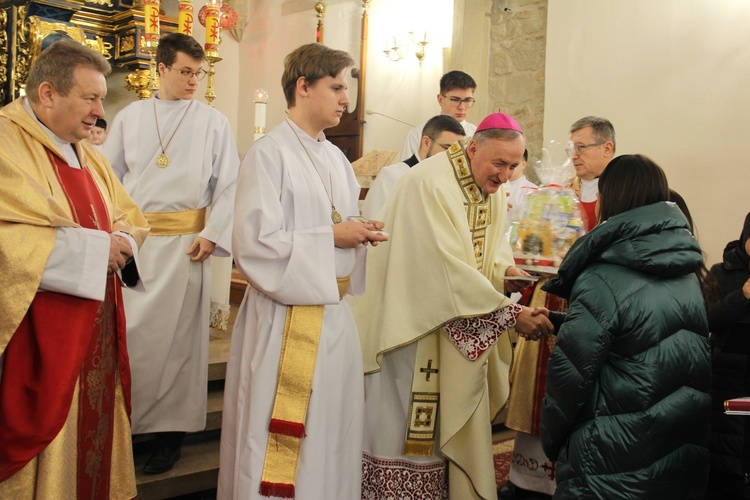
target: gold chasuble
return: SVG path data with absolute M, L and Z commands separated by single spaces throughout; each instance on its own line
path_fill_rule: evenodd
M 56 145 L 18 100 L 0 110 L 0 171 L 4 175 L 0 188 L 0 256 L 5 277 L 0 292 L 0 354 L 5 354 L 4 374 L 0 388 L 0 413 L 4 423 L 0 435 L 0 498 L 129 498 L 135 494 L 129 421 L 129 372 L 117 278 L 110 276 L 104 303 L 53 292 L 37 293 L 47 261 L 54 246 L 58 227 L 77 227 L 129 233 L 140 246 L 149 230 L 145 219 L 109 169 L 105 159 L 86 142 L 73 146 L 84 170 L 70 169 Z
M 416 165 L 396 185 L 383 210 L 385 227 L 391 236 L 390 241 L 371 249 L 368 255 L 366 294 L 355 305 L 354 312 L 361 340 L 366 374 L 379 371 L 382 355 L 431 335 L 437 336 L 438 350 L 439 382 L 439 448 L 442 456 L 449 461 L 449 498 L 496 498 L 491 429 L 491 422 L 508 398 L 508 375 L 513 353 L 508 335 L 502 335 L 496 344 L 472 362 L 462 355 L 443 331 L 443 326 L 459 318 L 482 316 L 512 304 L 501 292 L 506 269 L 513 264 L 511 249 L 503 235 L 504 219 L 507 208 L 505 191 L 501 188 L 496 195 L 487 196 L 476 184 L 463 146 L 459 141 L 444 154 L 438 154 Z M 414 370 L 428 376 L 433 369 L 419 365 Z

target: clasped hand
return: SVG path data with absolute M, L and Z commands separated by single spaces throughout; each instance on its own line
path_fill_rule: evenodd
M 378 232 L 384 228 L 384 222 L 373 220 L 366 222 L 362 222 L 354 220 L 351 220 L 332 225 L 335 246 L 341 248 L 354 248 L 361 244 L 366 246 L 370 242 L 374 247 L 380 242 L 388 240 L 388 235 Z
M 127 239 L 121 235 L 110 234 L 110 250 L 108 264 L 108 272 L 115 273 L 124 267 L 129 259 L 133 257 L 133 251 Z
M 528 340 L 539 340 L 545 335 L 554 333 L 554 328 L 549 319 L 549 311 L 545 308 L 538 308 L 532 309 L 523 305 L 523 309 L 516 320 L 515 330 L 519 335 Z

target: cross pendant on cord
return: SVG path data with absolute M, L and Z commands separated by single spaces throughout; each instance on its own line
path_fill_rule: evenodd
M 425 373 L 426 373 L 426 381 L 430 381 L 430 375 L 434 373 L 436 374 L 440 371 L 431 367 L 432 363 L 432 359 L 428 359 L 427 367 L 425 368 L 420 368 L 420 372 Z

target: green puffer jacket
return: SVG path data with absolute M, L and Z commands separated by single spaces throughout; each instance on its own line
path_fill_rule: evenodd
M 677 205 L 663 202 L 634 209 L 610 218 L 574 244 L 560 267 L 558 276 L 542 288 L 569 300 L 569 311 L 559 331 L 556 346 L 549 361 L 541 418 L 541 440 L 548 458 L 557 460 L 557 498 L 596 499 L 676 499 L 703 498 L 709 469 L 710 365 L 706 308 L 695 272 L 703 260 L 701 251 Z

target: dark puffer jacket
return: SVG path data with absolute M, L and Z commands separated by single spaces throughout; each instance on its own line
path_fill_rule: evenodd
M 557 498 L 582 498 L 675 499 L 702 498 L 707 484 L 709 460 L 708 443 L 710 411 L 710 366 L 706 309 L 695 271 L 702 261 L 700 247 L 691 234 L 684 216 L 674 204 L 664 202 L 642 207 L 614 216 L 577 241 L 565 258 L 556 277 L 542 288 L 569 300 L 569 311 L 558 333 L 557 344 L 549 362 L 541 419 L 541 439 L 546 454 L 557 461 Z

